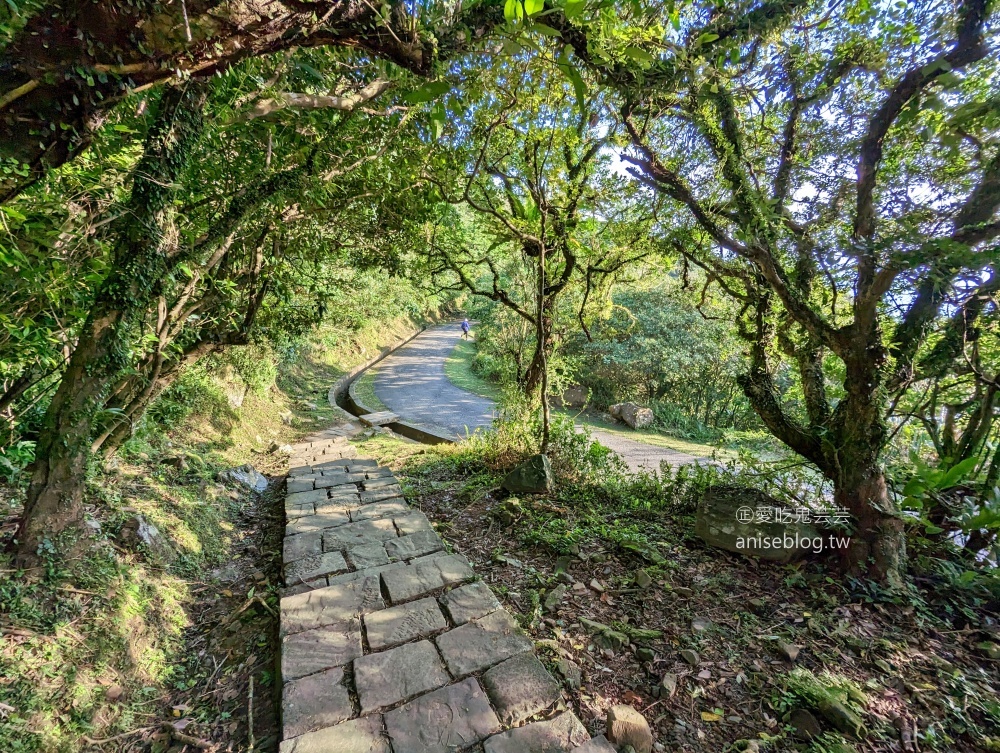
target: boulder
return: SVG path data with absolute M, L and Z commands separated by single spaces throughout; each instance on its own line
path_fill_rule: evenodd
M 118 537 L 119 541 L 124 547 L 135 551 L 142 550 L 154 560 L 162 564 L 169 564 L 177 557 L 170 544 L 157 528 L 147 521 L 144 516 L 138 514 L 127 520 L 120 530 Z
M 550 491 L 555 484 L 549 459 L 545 454 L 536 454 L 510 472 L 503 480 L 502 485 L 504 489 L 513 493 L 544 493 Z
M 816 548 L 815 541 L 823 535 L 815 526 L 798 521 L 795 511 L 761 491 L 737 486 L 715 486 L 705 492 L 698 504 L 695 525 L 696 534 L 709 545 L 744 555 L 752 555 L 765 560 L 786 563 L 804 556 Z
M 643 407 L 630 402 L 612 405 L 609 409 L 612 416 L 622 421 L 634 429 L 647 427 L 653 423 L 654 415 L 651 409 Z
M 629 705 L 615 705 L 608 711 L 606 726 L 606 737 L 614 745 L 620 748 L 629 745 L 638 753 L 651 753 L 653 742 L 652 734 L 648 723 L 641 713 Z
M 218 479 L 223 482 L 231 481 L 257 493 L 263 493 L 268 487 L 268 479 L 250 465 L 245 465 L 236 468 L 221 472 Z

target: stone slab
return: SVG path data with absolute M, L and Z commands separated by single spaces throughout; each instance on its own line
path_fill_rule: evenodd
M 448 625 L 435 598 L 427 598 L 369 614 L 364 617 L 365 631 L 369 646 L 374 650 L 378 650 L 420 637 L 424 637 L 446 629 Z
M 382 426 L 397 421 L 400 417 L 391 411 L 377 411 L 379 412 L 370 413 L 359 416 L 359 421 L 366 426 Z
M 314 506 L 310 504 L 300 504 L 286 507 L 285 513 L 288 520 L 291 520 L 295 518 L 314 515 L 316 511 Z
M 502 723 L 506 726 L 520 724 L 557 703 L 561 698 L 560 686 L 533 653 L 523 653 L 506 660 L 488 670 L 483 676 L 481 681 Z
M 281 599 L 280 608 L 281 612 L 280 627 L 282 636 L 328 625 L 340 624 L 345 626 L 360 615 L 383 608 L 384 604 L 379 589 L 377 578 L 359 578 L 353 580 Z
M 385 518 L 392 518 L 404 515 L 409 511 L 409 507 L 402 497 L 395 497 L 387 500 L 352 508 L 350 512 L 352 521 L 368 519 Z
M 394 518 L 394 522 L 401 535 L 405 535 L 433 529 L 429 520 L 423 512 L 416 511 L 411 508 L 406 514 L 400 517 Z
M 372 479 L 393 476 L 393 471 L 387 467 L 380 466 L 375 468 L 367 469 L 364 471 L 367 479 Z
M 340 667 L 363 655 L 360 622 L 353 620 L 338 628 L 330 625 L 315 629 L 287 635 L 282 639 L 281 652 L 281 668 L 283 682 L 289 682 L 334 667 Z
M 456 588 L 441 596 L 441 601 L 455 625 L 461 625 L 491 613 L 502 607 L 492 590 L 482 581 Z
M 376 567 L 374 567 L 329 577 L 329 585 L 351 582 L 363 579 L 367 579 L 371 581 L 368 587 L 374 591 L 379 593 L 381 586 L 380 573 L 390 570 L 405 567 L 405 563 L 398 562 Z
M 286 536 L 290 536 L 311 531 L 317 531 L 327 528 L 336 527 L 347 524 L 350 520 L 348 513 L 344 511 L 325 510 L 314 515 L 299 517 L 287 523 L 286 530 Z
M 392 753 L 388 742 L 382 734 L 382 718 L 379 714 L 368 717 L 349 721 L 284 741 L 280 744 L 279 753 Z
M 386 500 L 396 497 L 402 497 L 402 489 L 397 485 L 391 485 L 376 490 L 366 491 L 362 491 L 360 494 L 361 503 L 364 504 Z
M 311 555 L 288 563 L 285 567 L 285 581 L 290 585 L 300 582 L 307 582 L 327 575 L 336 574 L 350 570 L 342 554 L 338 551 Z
M 389 486 L 398 485 L 398 481 L 393 475 L 388 475 L 386 476 L 380 476 L 373 478 L 366 478 L 361 485 L 364 490 L 374 490 Z
M 289 506 L 304 505 L 312 505 L 325 499 L 328 496 L 325 490 L 320 489 L 318 490 L 306 491 L 287 494 L 285 500 L 286 510 Z
M 434 531 L 422 531 L 386 541 L 385 548 L 390 558 L 398 560 L 408 560 L 443 550 L 444 544 L 441 538 Z
M 286 491 L 288 494 L 307 491 L 314 489 L 314 483 L 316 479 L 314 477 L 302 475 L 294 478 L 289 478 L 286 483 Z
M 349 691 L 343 684 L 344 673 L 342 668 L 336 667 L 287 683 L 282 689 L 282 720 L 283 736 L 287 739 L 337 724 L 350 718 L 353 712 Z
M 379 542 L 396 537 L 397 533 L 391 520 L 362 520 L 324 532 L 324 551 L 331 551 L 351 548 Z
M 583 725 L 572 712 L 566 712 L 550 720 L 532 723 L 522 727 L 516 728 L 490 738 L 484 744 L 484 753 L 569 753 L 579 746 L 589 742 L 589 735 Z
M 303 533 L 296 535 L 286 535 L 283 541 L 282 553 L 284 564 L 309 556 L 322 554 L 322 534 L 317 531 Z
M 615 749 L 603 734 L 592 739 L 588 742 L 578 747 L 573 749 L 572 753 L 616 753 Z
M 394 753 L 451 753 L 466 749 L 500 729 L 500 723 L 489 704 L 485 694 L 474 677 L 426 694 L 385 714 L 385 723 L 391 740 Z
M 353 547 L 346 550 L 347 557 L 351 564 L 358 570 L 363 570 L 388 564 L 390 561 L 387 553 L 381 542 Z
M 352 470 L 365 470 L 379 467 L 378 463 L 376 460 L 369 458 L 356 458 L 349 459 L 347 463 L 348 468 Z
M 487 668 L 515 655 L 533 650 L 533 643 L 520 629 L 511 614 L 501 609 L 436 637 L 436 642 L 450 672 L 456 676 L 464 676 Z
M 354 662 L 354 679 L 360 702 L 362 714 L 394 705 L 399 702 L 447 684 L 451 679 L 431 641 L 424 640 L 416 643 L 405 644 L 391 650 L 367 655 Z
M 407 567 L 391 570 L 382 574 L 382 580 L 393 603 L 411 600 L 425 595 L 443 587 L 471 579 L 475 575 L 464 556 L 458 555 L 449 555 L 432 559 L 422 562 L 416 562 Z

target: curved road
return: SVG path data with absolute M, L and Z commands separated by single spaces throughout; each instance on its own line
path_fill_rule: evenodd
M 492 422 L 495 407 L 492 401 L 461 389 L 450 382 L 444 371 L 445 360 L 462 335 L 457 323 L 432 326 L 380 362 L 374 382 L 375 393 L 384 404 L 404 420 L 436 428 L 463 437 L 479 428 L 488 427 Z M 702 462 L 709 463 L 714 461 L 661 447 L 647 444 L 591 427 L 590 432 L 595 439 L 621 456 L 631 470 L 657 471 L 663 461 L 673 466 Z

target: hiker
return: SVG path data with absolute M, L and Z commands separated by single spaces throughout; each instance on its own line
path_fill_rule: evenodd
M 470 330 L 470 324 L 468 319 L 464 319 L 461 325 L 461 330 L 462 328 L 463 336 L 462 334 L 463 339 L 468 339 Z

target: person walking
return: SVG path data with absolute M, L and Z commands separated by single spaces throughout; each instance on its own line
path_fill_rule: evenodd
M 462 328 L 463 336 L 462 334 L 463 339 L 468 339 L 471 327 L 468 319 L 464 319 L 461 325 L 461 330 Z

